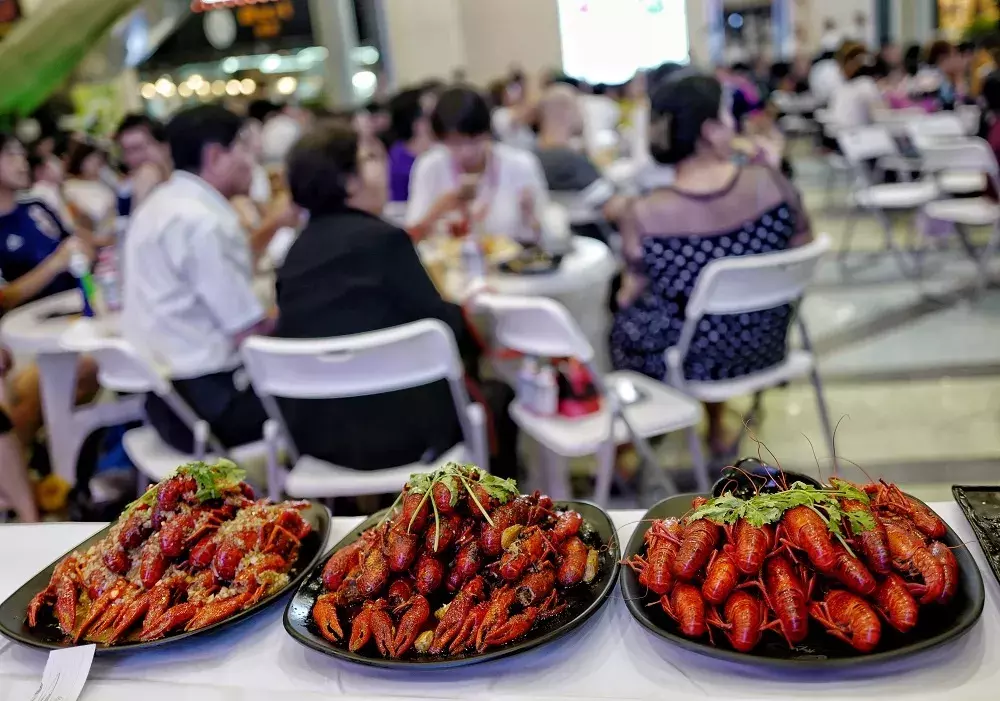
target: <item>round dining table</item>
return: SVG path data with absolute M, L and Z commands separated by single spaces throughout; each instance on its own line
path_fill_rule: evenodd
M 608 302 L 611 280 L 619 267 L 608 245 L 598 240 L 582 236 L 573 236 L 568 243 L 567 250 L 557 268 L 549 272 L 516 274 L 503 272 L 494 266 L 486 272 L 485 285 L 493 293 L 504 295 L 551 298 L 563 304 L 594 348 L 598 367 L 607 370 L 609 365 L 607 358 L 607 336 L 610 320 Z M 469 282 L 456 261 L 448 261 L 441 266 L 448 269 L 437 275 L 432 275 L 442 295 L 456 303 L 464 303 Z M 433 267 L 432 261 L 442 259 L 437 250 L 422 243 L 417 249 L 429 270 Z
M 817 701 L 972 701 L 996 699 L 1000 683 L 1000 589 L 968 524 L 954 502 L 930 504 L 969 546 L 985 580 L 986 598 L 983 616 L 963 637 L 891 664 L 863 664 L 826 672 L 777 670 L 719 661 L 680 648 L 646 630 L 630 616 L 619 587 L 587 623 L 557 640 L 511 657 L 472 666 L 442 670 L 382 670 L 338 660 L 302 646 L 286 634 L 281 621 L 287 597 L 256 616 L 220 632 L 141 652 L 96 657 L 81 701 L 170 701 L 181 698 L 202 701 L 309 701 L 323 699 L 467 699 L 501 701 L 520 699 L 592 701 L 662 700 L 766 701 L 813 699 Z M 57 524 L 0 526 L 0 601 L 6 598 L 38 571 L 99 529 L 104 524 L 61 523 Z M 0 638 L 0 701 L 28 700 L 39 684 L 48 654 Z M 612 511 L 621 542 L 627 542 L 642 511 Z M 329 542 L 331 546 L 358 525 L 358 518 L 334 518 Z
M 87 437 L 95 430 L 141 420 L 143 416 L 143 397 L 104 398 L 86 405 L 76 406 L 75 397 L 79 355 L 62 347 L 61 336 L 82 315 L 83 307 L 81 292 L 71 290 L 21 306 L 6 314 L 0 322 L 0 342 L 9 347 L 15 358 L 15 371 L 29 361 L 38 365 L 42 405 L 52 471 L 71 485 L 75 484 L 77 459 Z M 102 318 L 102 324 L 117 325 L 116 316 Z

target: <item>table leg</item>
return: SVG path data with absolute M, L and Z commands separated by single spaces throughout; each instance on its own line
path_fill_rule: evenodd
M 53 473 L 75 486 L 77 461 L 83 444 L 91 432 L 99 428 L 117 425 L 141 419 L 143 415 L 143 397 L 138 396 L 76 408 L 76 394 L 78 354 L 69 352 L 39 354 L 36 359 L 39 369 L 41 397 L 50 457 Z

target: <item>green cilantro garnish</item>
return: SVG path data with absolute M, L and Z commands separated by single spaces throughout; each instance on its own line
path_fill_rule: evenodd
M 867 531 L 875 527 L 874 518 L 869 510 L 844 510 L 840 500 L 855 500 L 865 505 L 869 504 L 869 498 L 863 491 L 847 482 L 838 479 L 833 488 L 820 489 L 800 482 L 794 482 L 788 490 L 769 494 L 759 494 L 745 500 L 728 493 L 710 500 L 688 516 L 689 520 L 707 519 L 719 524 L 734 524 L 742 518 L 755 527 L 777 522 L 787 510 L 800 506 L 807 506 L 816 512 L 823 520 L 832 534 L 850 550 L 845 540 L 844 523 L 854 533 Z
M 234 463 L 226 459 L 219 459 L 215 465 L 209 465 L 203 462 L 192 462 L 179 467 L 175 471 L 168 479 L 180 475 L 193 477 L 197 486 L 195 497 L 200 502 L 222 498 L 229 492 L 236 488 L 244 478 L 246 473 Z M 151 508 L 156 501 L 161 482 L 151 487 L 138 499 L 128 505 L 122 515 L 127 515 L 139 506 L 145 505 Z
M 487 522 L 493 525 L 492 520 L 484 505 L 479 501 L 472 487 L 473 483 L 480 485 L 485 493 L 503 505 L 520 494 L 515 481 L 494 476 L 474 465 L 466 464 L 449 463 L 443 467 L 433 472 L 412 474 L 406 484 L 406 491 L 400 494 L 387 512 L 383 522 L 391 515 L 406 493 L 419 494 L 423 496 L 411 519 L 411 525 L 417 514 L 431 495 L 435 485 L 439 483 L 444 485 L 450 493 L 450 504 L 456 505 L 463 487 L 472 501 L 483 514 Z M 431 498 L 431 502 L 435 524 L 435 550 L 440 531 L 440 519 L 436 502 Z

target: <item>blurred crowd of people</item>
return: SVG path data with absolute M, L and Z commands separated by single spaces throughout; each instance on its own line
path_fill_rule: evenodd
M 259 439 L 267 415 L 240 368 L 238 346 L 251 334 L 320 338 L 378 330 L 425 318 L 438 318 L 452 327 L 493 426 L 493 471 L 509 477 L 517 474 L 515 429 L 506 416 L 511 390 L 478 377 L 479 337 L 467 326 L 460 300 L 445 300 L 424 269 L 413 244 L 429 237 L 489 232 L 537 245 L 549 235 L 546 213 L 554 196 L 578 195 L 602 217 L 602 227 L 577 227 L 576 234 L 620 241 L 622 272 L 613 287 L 610 353 L 614 366 L 665 379 L 664 351 L 678 342 L 688 299 L 703 267 L 716 258 L 782 250 L 811 240 L 809 220 L 793 185 L 778 122 L 778 93 L 808 95 L 843 128 L 868 124 L 876 110 L 911 106 L 946 110 L 977 99 L 984 108 L 983 134 L 999 147 L 1000 74 L 996 73 L 1000 40 L 957 46 L 939 40 L 925 48 L 888 45 L 873 53 L 862 42 L 840 41 L 831 27 L 819 57 L 788 62 L 743 61 L 708 72 L 668 63 L 618 86 L 591 86 L 563 74 L 530 78 L 517 69 L 482 91 L 466 84 L 429 81 L 353 111 L 310 110 L 257 101 L 241 116 L 212 103 L 182 110 L 165 125 L 138 113 L 124 119 L 109 145 L 78 135 L 47 133 L 30 145 L 3 134 L 0 149 L 0 301 L 4 310 L 78 286 L 79 266 L 88 267 L 99 249 L 113 250 L 120 279 L 122 335 L 167 371 L 177 391 L 228 448 Z M 282 403 L 290 429 L 301 451 L 350 468 L 373 469 L 432 459 L 460 440 L 461 430 L 446 383 L 374 397 Z M 737 317 L 705 317 L 684 371 L 689 379 L 728 380 L 781 362 L 792 312 L 788 306 Z M 18 456 L 36 443 L 42 420 L 37 371 L 30 365 L 13 373 L 0 400 L 0 486 L 24 521 L 39 518 Z M 147 417 L 165 440 L 179 450 L 192 449 L 191 431 L 159 398 L 147 398 Z M 709 406 L 708 444 L 713 455 L 725 455 L 732 442 L 723 429 L 721 405 Z M 95 363 L 84 358 L 79 369 L 77 400 L 87 402 L 98 392 Z M 276 270 L 276 304 L 261 300 L 254 283 L 263 261 Z M 606 176 L 609 164 L 625 156 L 637 165 L 627 186 Z M 10 354 L 2 354 L 0 372 L 10 371 Z

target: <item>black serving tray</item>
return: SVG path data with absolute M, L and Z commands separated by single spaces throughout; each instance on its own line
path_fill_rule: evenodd
M 480 654 L 472 653 L 456 656 L 422 657 L 412 652 L 406 658 L 394 660 L 349 651 L 346 644 L 336 645 L 321 636 L 313 623 L 311 613 L 316 599 L 323 593 L 322 572 L 329 557 L 358 539 L 364 531 L 378 524 L 388 510 L 374 514 L 338 543 L 309 573 L 286 607 L 284 618 L 285 630 L 299 643 L 325 654 L 352 662 L 375 667 L 414 670 L 425 670 L 460 667 L 518 654 L 563 636 L 579 626 L 595 613 L 610 595 L 618 579 L 620 553 L 614 525 L 607 513 L 597 506 L 586 502 L 567 501 L 554 504 L 557 510 L 576 510 L 583 516 L 584 522 L 580 535 L 582 541 L 601 552 L 599 574 L 591 584 L 577 586 L 564 594 L 569 606 L 562 614 L 535 626 L 526 637 Z
M 974 531 L 995 578 L 1000 582 L 1000 486 L 964 486 L 956 485 L 951 488 L 954 497 Z
M 665 614 L 657 603 L 658 597 L 639 584 L 638 577 L 631 567 L 622 567 L 620 576 L 622 595 L 632 616 L 646 628 L 674 644 L 695 652 L 727 661 L 773 668 L 805 670 L 841 668 L 886 661 L 904 657 L 954 640 L 970 630 L 982 614 L 985 598 L 984 585 L 974 558 L 950 527 L 942 541 L 951 547 L 959 565 L 960 579 L 956 597 L 946 606 L 921 607 L 918 625 L 904 637 L 883 621 L 881 643 L 874 653 L 863 654 L 832 637 L 814 621 L 810 619 L 810 633 L 803 643 L 791 650 L 777 633 L 767 632 L 758 647 L 751 653 L 738 652 L 731 647 L 723 634 L 714 634 L 715 646 L 704 640 L 696 640 L 681 636 L 674 621 Z M 646 512 L 628 543 L 625 554 L 626 561 L 642 550 L 644 533 L 652 526 L 652 520 L 683 516 L 691 510 L 692 495 L 680 495 L 661 501 Z
M 302 541 L 297 561 L 289 573 L 289 583 L 282 589 L 253 606 L 213 625 L 193 631 L 174 633 L 155 641 L 143 642 L 125 640 L 112 646 L 97 644 L 96 655 L 135 652 L 172 644 L 192 637 L 211 633 L 233 625 L 262 611 L 295 587 L 321 557 L 328 538 L 331 520 L 329 510 L 321 504 L 311 503 L 300 515 L 313 527 L 311 533 Z M 31 599 L 47 585 L 57 564 L 70 553 L 66 553 L 32 578 L 0 605 L 0 633 L 17 642 L 34 648 L 54 650 L 73 646 L 59 628 L 50 610 L 42 613 L 37 628 L 29 628 L 25 620 L 27 607 Z M 110 529 L 109 525 L 69 551 L 85 550 L 105 537 Z

